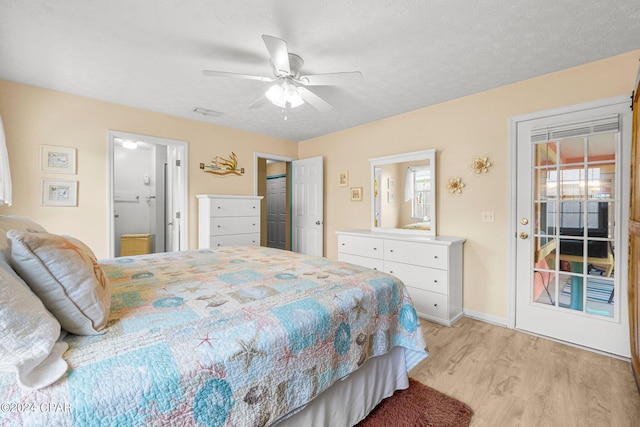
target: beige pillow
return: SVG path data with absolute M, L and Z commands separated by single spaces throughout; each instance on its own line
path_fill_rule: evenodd
M 110 289 L 107 279 L 94 254 L 86 245 L 74 238 L 46 233 L 34 233 L 11 230 L 6 234 L 11 240 L 11 262 L 14 269 L 42 301 L 46 308 L 56 317 L 63 329 L 78 335 L 92 335 L 102 333 L 108 320 L 110 305 Z
M 10 261 L 10 256 L 11 252 L 9 239 L 6 235 L 9 230 L 14 230 L 34 232 L 47 232 L 43 227 L 26 217 L 15 215 L 0 215 L 0 254 L 8 264 Z

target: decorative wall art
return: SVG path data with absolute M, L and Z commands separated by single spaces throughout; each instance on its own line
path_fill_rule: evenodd
M 387 202 L 391 204 L 391 203 L 395 203 L 395 193 L 392 191 L 388 191 L 387 194 Z
M 214 158 L 209 165 L 205 165 L 204 163 L 200 163 L 200 168 L 206 172 L 219 176 L 236 175 L 240 176 L 245 173 L 245 168 L 238 168 L 238 160 L 236 155 L 233 151 L 228 159 L 218 156 Z
M 350 188 L 351 196 L 351 201 L 362 201 L 363 199 L 363 187 L 352 187 Z
M 339 186 L 348 186 L 348 178 L 349 180 L 348 172 L 341 172 L 339 175 Z
M 47 206 L 77 206 L 77 197 L 78 181 L 72 180 L 60 180 L 42 179 L 42 205 Z
M 40 168 L 41 172 L 57 173 L 64 174 L 76 174 L 76 148 L 45 145 L 40 145 Z
M 474 172 L 474 174 L 479 175 L 483 174 L 488 172 L 489 167 L 491 166 L 491 162 L 487 156 L 476 156 L 471 164 L 471 168 Z
M 462 182 L 462 178 L 458 177 L 454 177 L 456 178 L 449 178 L 447 186 L 446 186 L 449 192 L 449 194 L 456 195 L 460 195 L 462 194 L 462 190 L 465 186 L 466 185 Z

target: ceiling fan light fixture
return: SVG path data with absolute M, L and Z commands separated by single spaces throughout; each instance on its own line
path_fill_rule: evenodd
M 286 108 L 288 104 L 291 108 L 295 108 L 303 104 L 305 102 L 295 86 L 295 85 L 284 83 L 282 84 L 275 84 L 268 89 L 265 93 L 266 98 L 275 105 L 281 108 Z

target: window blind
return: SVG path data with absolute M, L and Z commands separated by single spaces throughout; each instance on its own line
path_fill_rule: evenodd
M 549 126 L 540 128 L 535 128 L 531 130 L 531 143 L 539 143 L 551 141 L 555 141 L 568 138 L 584 137 L 597 134 L 608 133 L 615 133 L 620 131 L 620 119 L 618 114 L 608 116 L 583 122 L 577 122 L 553 126 Z

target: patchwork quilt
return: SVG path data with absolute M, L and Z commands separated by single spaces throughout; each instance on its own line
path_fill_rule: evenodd
M 118 258 L 100 262 L 112 287 L 112 309 L 106 334 L 96 336 L 66 335 L 69 350 L 63 356 L 70 366 L 67 374 L 55 384 L 44 389 L 31 391 L 19 388 L 13 374 L 0 374 L 0 403 L 14 405 L 0 411 L 0 425 L 111 426 L 165 425 L 244 426 L 269 425 L 284 415 L 308 402 L 336 381 L 357 369 L 370 357 L 386 353 L 394 346 L 404 346 L 409 369 L 427 355 L 417 316 L 404 285 L 392 276 L 373 270 L 327 259 L 256 246 L 246 246 Z

